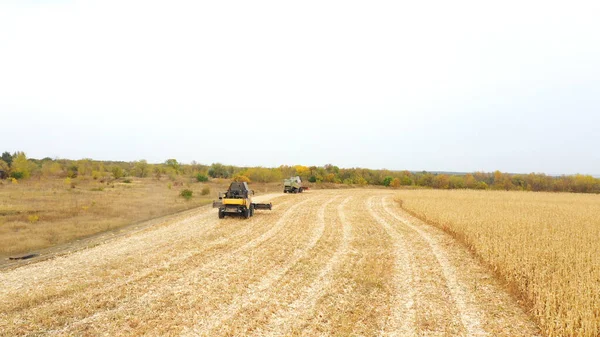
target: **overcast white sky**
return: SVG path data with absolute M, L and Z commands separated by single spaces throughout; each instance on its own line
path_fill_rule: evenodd
M 6 1 L 0 0 L 0 151 L 24 151 L 33 158 L 52 157 L 161 162 L 169 157 L 188 162 L 273 166 L 296 164 L 419 170 L 536 172 L 600 174 L 600 2 L 596 1 L 292 1 Z

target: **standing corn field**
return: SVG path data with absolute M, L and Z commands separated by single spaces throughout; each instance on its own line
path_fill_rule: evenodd
M 515 292 L 527 303 L 543 332 L 549 336 L 599 336 L 600 326 L 600 196 L 578 194 L 475 191 L 427 191 L 402 191 L 399 195 L 403 208 L 420 218 L 438 226 L 451 233 L 464 242 L 514 288 Z

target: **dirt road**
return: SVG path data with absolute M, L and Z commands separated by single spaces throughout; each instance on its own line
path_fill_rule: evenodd
M 214 209 L 203 208 L 110 241 L 102 245 L 0 273 L 0 333 L 6 335 L 148 335 L 231 336 L 235 335 L 274 336 L 300 335 L 377 336 L 535 336 L 539 333 L 529 318 L 486 269 L 449 236 L 403 212 L 394 200 L 393 193 L 381 190 L 326 190 L 293 195 L 265 196 L 275 204 L 272 211 L 259 211 L 249 220 L 230 218 L 219 220 Z

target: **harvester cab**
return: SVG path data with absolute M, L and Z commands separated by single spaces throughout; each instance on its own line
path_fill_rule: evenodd
M 218 215 L 221 219 L 228 215 L 240 215 L 246 218 L 248 218 L 254 215 L 254 210 L 259 209 L 265 209 L 272 210 L 272 203 L 252 203 L 251 197 L 254 193 L 254 191 L 250 190 L 246 182 L 232 182 L 227 191 L 223 193 L 219 193 L 219 201 L 213 201 L 213 208 L 218 208 Z

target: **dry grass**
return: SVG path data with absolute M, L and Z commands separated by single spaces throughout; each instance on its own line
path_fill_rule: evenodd
M 96 180 L 64 179 L 22 181 L 17 184 L 3 182 L 0 187 L 0 259 L 9 255 L 24 253 L 61 244 L 99 233 L 120 228 L 129 224 L 208 204 L 217 197 L 218 192 L 226 189 L 228 181 L 201 183 L 164 180 L 127 178 L 130 182 L 125 184 L 124 179 L 102 184 Z M 193 191 L 193 196 L 189 201 L 179 196 L 182 189 L 189 189 Z M 262 184 L 255 186 L 257 192 L 273 190 L 276 186 Z
M 476 254 L 514 287 L 516 292 L 527 302 L 546 336 L 599 336 L 600 329 L 600 196 L 579 194 L 473 191 L 444 191 L 422 190 L 399 192 L 403 208 L 417 216 L 452 233 L 466 243 Z

